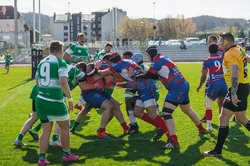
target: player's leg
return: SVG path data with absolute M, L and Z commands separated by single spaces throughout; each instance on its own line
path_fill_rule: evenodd
M 214 101 L 215 100 L 213 100 L 208 96 L 206 96 L 205 103 L 206 110 L 205 112 L 205 116 L 207 124 L 207 130 L 209 131 L 213 131 L 212 122 L 212 105 Z
M 25 135 L 36 121 L 37 121 L 37 117 L 36 112 L 33 112 L 31 116 L 24 124 L 17 138 L 16 139 L 15 143 L 13 144 L 16 146 L 21 146 L 25 145 L 22 141 L 22 140 Z
M 84 117 L 88 116 L 87 115 L 93 107 L 92 107 L 87 103 L 85 103 L 85 105 L 84 109 L 81 110 L 78 114 L 76 118 L 74 123 L 73 124 L 71 130 L 70 128 L 70 133 L 74 134 L 74 133 L 78 126 L 84 118 Z
M 124 117 L 120 109 L 120 105 L 115 99 L 111 97 L 110 101 L 112 102 L 113 106 L 113 114 L 119 122 L 121 126 L 123 129 L 124 134 L 127 134 L 129 132 L 129 128 L 127 124 L 124 119 Z
M 57 122 L 56 124 L 53 135 L 52 136 L 52 140 L 50 141 L 50 145 L 53 146 L 58 147 L 62 147 L 61 141 L 60 140 L 60 136 L 59 138 L 61 131 L 61 130 Z
M 239 112 L 235 112 L 235 116 L 236 116 L 238 122 L 244 126 L 249 132 L 250 130 L 250 121 L 247 117 L 246 115 L 246 111 L 243 111 Z
M 220 124 L 219 128 L 218 133 L 217 143 L 214 149 L 210 151 L 206 151 L 201 154 L 205 157 L 208 156 L 215 156 L 220 157 L 222 154 L 222 149 L 229 132 L 229 123 L 230 117 L 235 113 L 228 109 L 223 107 L 220 116 Z
M 53 123 L 48 121 L 49 120 L 41 120 L 42 122 L 42 133 L 40 137 L 39 145 L 40 153 L 39 151 L 39 156 L 38 165 L 45 165 L 49 163 L 47 159 L 46 161 L 46 154 L 48 147 L 50 134 L 51 132 Z
M 35 104 L 35 100 L 32 100 L 32 111 L 33 111 L 31 116 L 24 124 L 18 136 L 15 141 L 14 145 L 17 146 L 21 146 L 25 144 L 22 141 L 22 140 L 24 136 L 29 130 L 32 126 L 38 119 L 37 118 Z M 37 134 L 35 138 L 36 138 L 35 140 L 33 136 L 33 138 L 35 141 L 39 140 L 38 136 Z
M 79 159 L 79 156 L 75 155 L 76 154 L 71 153 L 70 149 L 70 145 L 69 128 L 69 120 L 66 120 L 62 121 L 57 121 L 58 125 L 61 130 L 61 132 L 60 136 L 63 149 L 64 153 L 63 160 L 66 162 L 75 161 Z
M 106 131 L 106 126 L 110 120 L 112 109 L 113 111 L 113 106 L 112 102 L 108 99 L 107 99 L 102 102 L 101 107 L 101 108 L 105 109 L 104 110 L 103 114 L 102 112 L 100 127 L 98 128 L 96 136 L 101 139 L 106 139 L 110 137 L 107 135 L 105 129 Z

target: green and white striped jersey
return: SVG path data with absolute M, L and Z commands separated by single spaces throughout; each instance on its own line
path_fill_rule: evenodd
M 79 80 L 85 77 L 85 73 L 81 71 L 81 70 L 76 67 L 72 65 L 67 65 L 68 79 L 68 84 L 70 88 L 70 90 L 73 90 L 78 84 L 78 80 Z
M 57 102 L 61 102 L 63 98 L 63 91 L 60 85 L 59 81 L 59 77 L 68 77 L 67 66 L 66 62 L 60 58 L 57 57 L 51 54 L 50 55 L 41 61 L 38 66 L 37 70 L 37 74 L 36 76 L 38 80 L 37 93 L 38 93 L 37 97 L 48 101 Z
M 65 52 L 69 54 L 72 58 L 76 60 L 79 59 L 83 59 L 81 60 L 87 63 L 89 63 L 89 57 L 90 59 L 89 51 L 86 45 L 80 45 L 77 41 L 77 43 L 72 44 Z

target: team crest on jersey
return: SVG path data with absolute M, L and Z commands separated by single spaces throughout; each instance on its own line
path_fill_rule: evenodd
M 81 50 L 78 50 L 78 53 L 81 53 Z

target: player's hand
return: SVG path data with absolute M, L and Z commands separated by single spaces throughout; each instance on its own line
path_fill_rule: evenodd
M 134 75 L 134 71 L 132 67 L 130 67 L 128 71 L 128 73 L 129 77 L 135 76 Z
M 238 100 L 238 99 L 237 95 L 231 95 L 231 100 L 233 104 L 237 107 L 238 107 L 238 103 L 242 101 Z
M 68 104 L 68 108 L 69 112 L 72 112 L 73 110 L 73 101 L 69 101 Z

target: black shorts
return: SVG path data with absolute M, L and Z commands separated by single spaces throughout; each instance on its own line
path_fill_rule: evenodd
M 32 111 L 35 112 L 36 112 L 35 100 L 33 98 L 32 100 Z
M 247 99 L 249 95 L 249 84 L 239 84 L 237 91 L 237 94 L 238 100 L 242 101 L 238 103 L 238 107 L 234 105 L 231 101 L 231 88 L 229 88 L 229 91 L 224 101 L 223 106 L 225 108 L 230 110 L 234 112 L 246 111 L 247 107 Z

